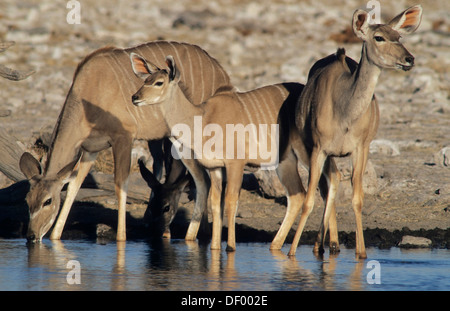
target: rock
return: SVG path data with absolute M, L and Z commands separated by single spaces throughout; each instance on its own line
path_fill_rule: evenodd
M 364 193 L 373 195 L 377 193 L 379 188 L 377 174 L 374 166 L 372 162 L 373 161 L 368 160 L 366 165 L 366 169 L 364 173 L 363 180 L 363 189 Z
M 253 213 L 251 211 L 247 210 L 242 210 L 244 211 L 239 211 L 237 215 L 237 217 L 242 218 L 249 218 L 253 217 Z
M 391 156 L 396 156 L 400 155 L 400 153 L 399 148 L 397 144 L 389 140 L 383 139 L 379 139 L 377 140 L 373 140 L 370 145 L 370 153 L 378 153 Z
M 353 192 L 352 182 L 351 184 L 352 168 L 351 161 L 347 158 L 336 158 L 335 160 L 338 168 L 341 173 L 341 181 L 339 185 L 339 190 L 345 197 L 350 198 Z M 369 194 L 373 195 L 378 192 L 379 187 L 377 175 L 375 168 L 370 158 L 367 162 L 365 171 L 363 177 L 363 190 L 365 194 Z
M 416 237 L 408 235 L 404 235 L 406 236 L 403 236 L 401 241 L 398 246 L 402 248 L 427 248 L 431 247 L 432 241 L 429 239 L 422 237 Z
M 450 146 L 448 146 L 441 149 L 441 150 L 433 155 L 432 163 L 445 167 L 450 168 Z
M 430 93 L 439 92 L 441 88 L 441 84 L 438 73 L 430 68 L 423 67 L 419 68 L 415 68 L 416 70 L 412 74 L 405 77 L 405 83 L 410 89 L 407 91 L 414 91 L 419 92 Z
M 286 192 L 284 187 L 280 181 L 275 170 L 259 170 L 253 174 L 259 186 L 259 189 L 265 196 L 273 198 L 281 198 L 286 196 Z M 353 191 L 351 183 L 351 177 L 352 171 L 351 164 L 346 157 L 343 159 L 336 159 L 338 169 L 339 169 L 342 175 L 340 184 L 339 185 L 339 190 L 345 197 L 350 197 Z M 363 181 L 363 189 L 364 193 L 373 195 L 377 193 L 379 188 L 377 174 L 374 166 L 370 159 L 368 160 L 364 174 Z M 303 182 L 303 186 L 307 189 L 308 171 L 306 170 L 301 170 L 301 178 Z
M 174 21 L 172 26 L 173 28 L 177 28 L 183 25 L 187 26 L 188 27 L 192 30 L 199 30 L 205 28 L 206 26 L 207 19 L 213 16 L 213 14 L 208 10 L 204 10 L 202 11 L 186 11 L 180 14 L 176 20 Z
M 7 109 L 0 109 L 0 117 L 6 117 L 11 115 L 11 110 Z
M 116 238 L 116 234 L 113 228 L 105 224 L 101 224 L 101 223 L 96 225 L 96 232 L 97 238 L 108 240 L 115 240 Z
M 260 190 L 263 194 L 267 196 L 276 198 L 285 197 L 286 193 L 284 187 L 281 183 L 279 179 L 275 170 L 259 170 L 253 174 L 258 182 Z

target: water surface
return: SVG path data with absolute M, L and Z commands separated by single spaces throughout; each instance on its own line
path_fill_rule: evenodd
M 237 252 L 211 251 L 208 245 L 200 245 L 196 242 L 189 243 L 179 240 L 150 242 L 146 241 L 131 241 L 123 243 L 110 242 L 106 244 L 76 240 L 55 242 L 46 240 L 41 244 L 27 248 L 23 239 L 0 239 L 0 290 L 16 290 L 31 291 L 44 290 L 179 290 L 183 291 L 224 290 L 284 291 L 293 290 L 407 290 L 450 290 L 450 249 L 403 250 L 395 247 L 385 251 L 372 247 L 367 250 L 369 259 L 359 261 L 354 258 L 354 249 L 342 248 L 339 255 L 331 256 L 326 253 L 323 258 L 318 258 L 313 255 L 311 246 L 300 246 L 294 259 L 286 257 L 290 245 L 285 245 L 280 252 L 270 252 L 268 243 L 237 243 Z

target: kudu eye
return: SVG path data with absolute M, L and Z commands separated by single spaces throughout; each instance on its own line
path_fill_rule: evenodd
M 379 36 L 375 36 L 374 39 L 378 42 L 384 42 L 385 40 L 383 37 Z
M 163 213 L 169 212 L 170 208 L 170 206 L 168 205 L 163 208 Z
M 159 87 L 163 85 L 163 82 L 161 81 L 157 81 L 154 85 L 154 86 L 158 86 Z
M 50 199 L 52 198 L 48 199 L 43 203 L 43 207 L 44 207 L 48 206 L 52 204 L 52 199 Z

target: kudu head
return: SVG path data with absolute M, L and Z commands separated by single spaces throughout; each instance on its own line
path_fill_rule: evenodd
M 176 214 L 181 193 L 188 183 L 190 179 L 185 175 L 181 176 L 178 180 L 173 183 L 166 182 L 162 183 L 157 179 L 151 171 L 147 168 L 143 159 L 139 159 L 138 161 L 140 172 L 142 176 L 152 190 L 152 193 L 150 197 L 149 202 L 144 219 L 151 227 L 152 233 L 156 236 L 161 236 L 164 238 L 170 238 L 170 226 Z
M 366 11 L 360 10 L 355 11 L 353 18 L 353 30 L 357 37 L 363 40 L 365 45 L 368 60 L 380 68 L 394 68 L 401 69 L 405 71 L 410 70 L 414 64 L 414 57 L 408 51 L 399 41 L 402 35 L 407 35 L 415 31 L 418 27 L 421 21 L 422 13 L 422 8 L 419 4 L 409 8 L 394 18 L 388 24 L 377 24 L 369 25 L 370 16 Z
M 140 106 L 159 104 L 170 98 L 174 89 L 174 85 L 178 84 L 180 80 L 180 73 L 176 68 L 174 59 L 171 55 L 167 56 L 166 61 L 168 69 L 161 69 L 154 65 L 135 53 L 131 53 L 130 58 L 133 70 L 136 75 L 144 81 L 143 85 L 132 97 L 133 105 Z
M 57 174 L 44 176 L 40 163 L 29 153 L 25 152 L 20 159 L 20 168 L 23 173 L 30 182 L 30 190 L 26 196 L 26 200 L 29 210 L 29 223 L 27 233 L 27 241 L 31 243 L 40 242 L 44 236 L 52 226 L 58 214 L 60 207 L 60 194 L 63 186 L 71 180 L 75 175 L 75 171 L 79 160 L 73 161 L 60 170 Z

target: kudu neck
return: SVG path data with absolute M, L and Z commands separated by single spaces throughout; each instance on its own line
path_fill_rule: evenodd
M 68 108 L 67 101 L 63 108 L 63 110 L 58 119 L 52 134 L 52 141 L 45 165 L 44 174 L 46 176 L 57 174 L 63 167 L 75 159 L 79 151 L 84 135 L 83 127 L 80 124 L 76 114 L 73 110 Z
M 203 115 L 203 109 L 199 106 L 194 105 L 190 96 L 182 89 L 184 88 L 177 85 L 174 87 L 173 94 L 169 97 L 171 98 L 165 106 L 164 104 L 164 115 L 168 126 L 171 130 L 176 124 L 185 124 L 189 126 L 193 125 L 193 116 L 199 116 Z
M 351 119 L 348 121 L 355 121 L 361 117 L 367 110 L 372 100 L 375 89 L 381 70 L 381 69 L 370 60 L 367 51 L 367 46 L 364 41 L 362 48 L 361 57 L 358 67 L 352 75 L 348 89 L 350 90 L 349 94 L 351 94 L 348 99 L 347 116 Z

